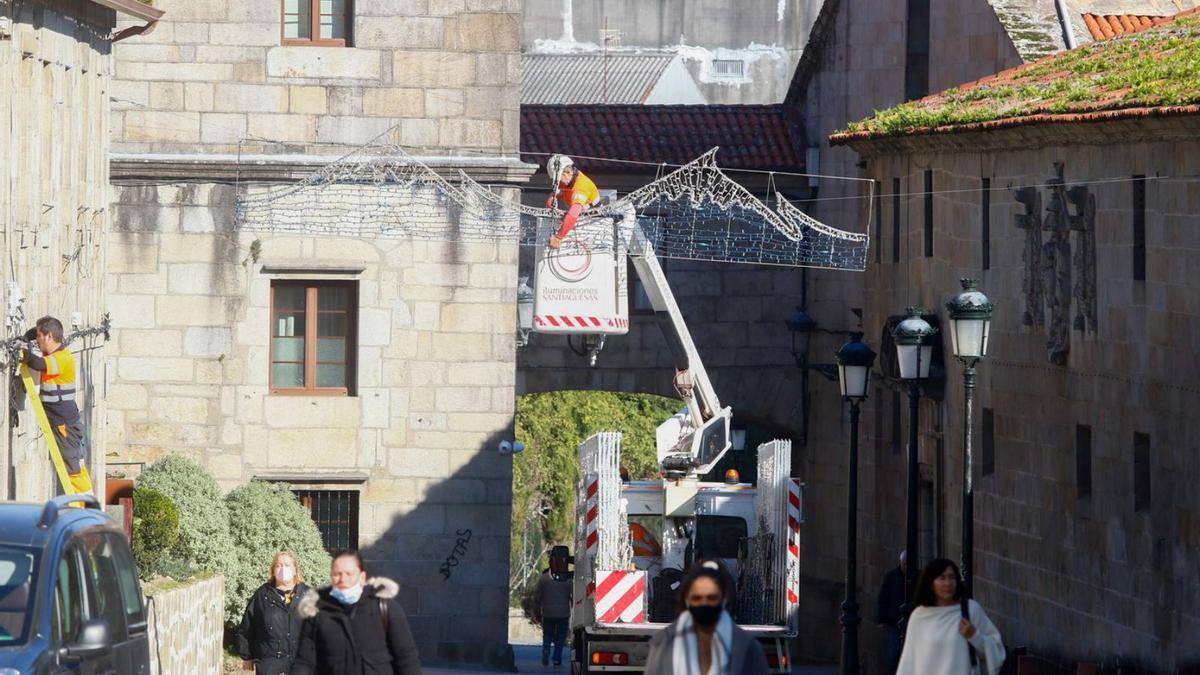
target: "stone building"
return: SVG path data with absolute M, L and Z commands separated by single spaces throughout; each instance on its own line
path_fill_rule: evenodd
M 825 176 L 873 177 L 861 168 L 862 158 L 849 147 L 828 143 L 829 135 L 879 110 L 1043 57 L 1072 44 L 1084 44 L 1106 36 L 1100 24 L 1125 27 L 1196 5 L 1192 2 L 1159 2 L 1152 0 L 1075 1 L 1004 0 L 934 3 L 919 0 L 885 5 L 847 0 L 826 0 L 816 16 L 784 104 L 802 122 L 808 144 L 808 171 L 820 174 L 809 212 L 820 221 L 842 229 L 869 231 L 873 242 L 867 269 L 907 259 L 909 245 L 922 246 L 922 240 L 895 236 L 895 222 L 905 226 L 903 201 L 924 191 L 924 174 L 890 176 L 870 189 L 860 182 L 832 179 Z M 806 574 L 829 581 L 827 602 L 838 603 L 843 595 L 845 536 L 845 450 L 848 444 L 848 416 L 835 384 L 813 377 L 805 395 L 813 422 L 804 461 L 810 513 L 820 511 L 825 517 L 807 522 Z M 860 479 L 859 513 L 872 512 L 859 523 L 860 612 L 865 620 L 860 631 L 864 650 L 878 654 L 880 633 L 873 625 L 875 594 L 885 572 L 894 566 L 903 541 L 904 468 L 902 463 L 878 473 L 865 458 Z M 847 310 L 866 308 L 864 278 L 814 271 L 807 273 L 807 311 L 820 328 L 847 328 Z M 902 389 L 885 385 L 869 416 L 864 409 L 864 434 L 871 425 L 888 429 L 879 442 L 892 451 L 904 453 L 906 404 Z M 810 642 L 827 658 L 835 659 L 840 625 L 829 620 L 809 627 L 820 636 Z M 953 435 L 940 427 L 944 402 L 929 399 L 931 425 L 922 442 L 956 447 Z M 845 335 L 820 329 L 809 342 L 810 359 L 833 354 Z M 948 529 L 926 528 L 922 534 L 923 550 L 938 551 Z M 946 509 L 943 494 L 927 487 L 921 497 L 923 508 Z M 881 326 L 863 321 L 868 340 L 880 352 Z M 923 475 L 931 479 L 939 472 L 938 464 L 923 465 Z M 899 208 L 901 219 L 890 216 Z
M 380 3 L 330 3 L 233 0 L 159 0 L 170 18 L 141 44 L 117 49 L 112 174 L 116 202 L 108 268 L 109 301 L 117 338 L 109 401 L 109 450 L 129 473 L 171 451 L 202 461 L 226 489 L 253 479 L 287 482 L 310 508 L 329 547 L 361 547 L 371 573 L 396 577 L 422 655 L 443 660 L 502 661 L 507 629 L 508 531 L 511 495 L 511 465 L 496 447 L 512 434 L 517 244 L 387 238 L 314 218 L 293 232 L 237 225 L 236 200 L 297 181 L 373 139 L 401 145 L 444 173 L 464 169 L 514 200 L 532 168 L 517 159 L 520 5 L 516 0 Z M 457 216 L 443 209 L 438 226 L 455 226 Z
M 1200 599 L 1192 579 L 1200 557 L 1200 500 L 1190 486 L 1198 472 L 1196 436 L 1187 417 L 1200 403 L 1192 378 L 1200 374 L 1192 357 L 1200 324 L 1200 291 L 1191 271 L 1199 261 L 1197 168 L 1200 90 L 1196 90 L 1196 50 L 1200 48 L 1200 15 L 1192 11 L 1128 34 L 1050 56 L 879 113 L 830 138 L 861 156 L 865 174 L 886 186 L 896 180 L 925 188 L 885 199 L 877 244 L 885 259 L 867 271 L 863 320 L 874 335 L 906 305 L 922 305 L 938 315 L 961 277 L 974 277 L 996 305 L 988 358 L 982 362 L 976 398 L 975 589 L 1009 644 L 1059 658 L 1131 665 L 1149 672 L 1186 672 L 1200 664 Z M 960 558 L 963 390 L 944 332 L 945 395 L 922 402 L 919 453 L 929 508 L 921 514 L 932 532 L 922 553 Z M 877 570 L 901 543 L 904 524 L 904 438 L 888 397 L 895 383 L 884 360 L 864 420 L 862 541 Z
M 119 12 L 142 24 L 156 20 L 163 12 L 134 1 L 108 0 L 55 2 L 0 2 L 0 92 L 0 117 L 9 123 L 0 139 L 0 216 L 7 266 L 6 336 L 19 336 L 41 315 L 59 316 L 68 334 L 99 325 L 106 310 L 104 266 L 111 217 L 108 178 L 108 128 L 112 33 Z M 26 402 L 16 425 L 6 424 L 2 441 L 3 467 L 0 494 L 4 499 L 41 500 L 56 494 L 58 483 L 32 412 Z M 80 406 L 90 435 L 89 466 L 97 492 L 104 490 L 104 400 L 105 346 L 102 338 L 87 338 L 69 345 L 81 367 Z M 11 392 L 10 369 L 4 368 L 4 390 Z M 22 298 L 19 317 L 10 308 Z
M 618 61 L 627 56 L 677 55 L 698 86 L 704 102 L 712 104 L 779 104 L 782 100 L 812 22 L 821 4 L 818 0 L 754 0 L 737 4 L 716 0 L 666 0 L 650 3 L 639 0 L 620 0 L 616 2 L 580 2 L 573 0 L 524 0 L 522 50 L 529 55 L 569 55 L 599 59 L 607 53 L 614 71 L 627 67 Z M 589 79 L 595 89 L 602 87 L 602 69 L 597 69 Z M 680 97 L 662 103 L 693 103 Z M 574 101 L 556 100 L 547 103 L 568 103 Z M 609 98 L 612 103 L 626 102 Z

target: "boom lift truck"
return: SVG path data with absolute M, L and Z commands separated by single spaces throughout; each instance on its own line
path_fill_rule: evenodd
M 656 453 L 663 479 L 623 482 L 620 476 L 620 432 L 603 432 L 590 437 L 578 447 L 582 478 L 577 495 L 574 592 L 571 618 L 573 675 L 595 672 L 641 672 L 644 668 L 651 637 L 675 619 L 674 598 L 682 574 L 695 560 L 720 559 L 736 582 L 730 610 L 736 622 L 761 642 L 773 672 L 790 672 L 788 640 L 797 634 L 799 593 L 799 527 L 801 520 L 801 483 L 790 477 L 790 441 L 778 440 L 758 446 L 757 484 L 700 481 L 731 448 L 731 408 L 723 407 L 708 377 L 652 246 L 632 213 L 588 217 L 587 213 L 558 250 L 539 248 L 535 263 L 534 331 L 584 336 L 594 361 L 606 335 L 627 333 L 626 255 L 633 264 L 672 351 L 676 366 L 675 387 L 687 405 L 656 429 Z M 541 226 L 539 241 L 549 238 L 550 223 Z M 639 536 L 636 550 L 630 539 L 631 527 Z

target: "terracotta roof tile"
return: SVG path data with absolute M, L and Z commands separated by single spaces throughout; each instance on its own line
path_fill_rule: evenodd
M 1083 18 L 1084 22 L 1094 40 L 1104 40 L 1120 35 L 1141 30 L 1151 26 L 1155 21 L 1165 18 L 1160 16 L 1124 14 L 1120 15 L 1110 15 L 1090 14 L 1084 13 Z
M 782 105 L 521 105 L 521 152 L 538 155 L 530 159 L 541 162 L 540 154 L 561 153 L 574 156 L 599 157 L 657 163 L 683 164 L 715 146 L 720 146 L 719 163 L 729 168 L 795 170 L 804 165 L 804 153 L 799 130 L 793 131 L 784 116 Z M 593 161 L 587 163 L 592 170 L 629 169 L 628 164 Z

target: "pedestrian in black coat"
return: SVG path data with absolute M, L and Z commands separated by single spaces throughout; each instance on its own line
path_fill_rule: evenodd
M 332 565 L 331 586 L 309 591 L 300 601 L 299 612 L 304 619 L 297 657 L 289 675 L 422 675 L 417 651 L 404 610 L 395 598 L 399 586 L 393 581 L 382 577 L 367 579 L 358 552 L 344 551 L 335 555 Z
M 279 551 L 274 558 L 268 580 L 254 592 L 249 601 L 237 632 L 237 652 L 243 660 L 243 669 L 255 671 L 256 675 L 288 675 L 297 651 L 303 618 L 298 613 L 299 598 L 311 589 L 303 583 L 303 579 L 293 554 Z

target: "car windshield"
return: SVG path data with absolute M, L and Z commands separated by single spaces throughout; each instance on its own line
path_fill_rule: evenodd
M 31 607 L 34 597 L 36 570 L 36 555 L 32 550 L 7 546 L 0 546 L 0 647 L 25 643 L 29 630 L 29 619 L 32 615 Z

